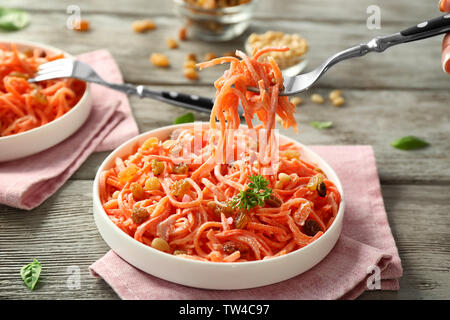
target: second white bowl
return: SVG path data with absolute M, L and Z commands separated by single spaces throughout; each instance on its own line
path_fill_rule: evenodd
M 97 173 L 93 187 L 93 212 L 95 222 L 101 235 L 112 250 L 129 263 L 139 269 L 157 277 L 176 283 L 197 288 L 212 289 L 241 289 L 257 287 L 276 283 L 291 278 L 308 270 L 318 263 L 331 251 L 339 237 L 341 232 L 345 206 L 342 186 L 336 173 L 320 156 L 302 144 L 285 136 L 280 136 L 280 141 L 288 141 L 293 142 L 303 150 L 302 159 L 317 164 L 332 182 L 337 186 L 342 198 L 336 218 L 328 230 L 317 240 L 302 248 L 282 256 L 260 261 L 229 263 L 208 262 L 191 260 L 164 253 L 137 241 L 118 228 L 107 215 L 102 206 L 99 195 L 99 177 L 101 172 L 114 166 L 114 158 L 119 157 L 124 157 L 135 151 L 137 146 L 143 143 L 148 137 L 153 136 L 163 140 L 167 139 L 173 130 L 192 126 L 192 124 L 180 124 L 161 128 L 144 133 L 128 141 L 117 148 L 104 160 Z
M 0 162 L 4 162 L 21 158 L 35 154 L 45 150 L 59 143 L 67 138 L 77 131 L 86 120 L 91 110 L 91 96 L 89 84 L 86 84 L 85 92 L 77 104 L 73 107 L 65 114 L 59 118 L 52 121 L 42 126 L 20 133 L 4 137 L 0 137 Z M 46 45 L 23 41 L 13 41 L 20 48 L 39 48 L 49 52 L 63 52 L 66 57 L 73 58 L 70 54 L 59 49 Z M 0 39 L 0 44 L 8 44 L 12 42 Z

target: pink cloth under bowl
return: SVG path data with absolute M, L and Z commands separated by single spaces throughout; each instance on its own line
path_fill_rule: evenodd
M 93 275 L 104 279 L 122 299 L 161 299 L 165 300 L 182 299 L 206 299 L 240 300 L 303 299 L 354 299 L 367 289 L 399 290 L 398 278 L 402 275 L 401 263 L 393 236 L 391 232 L 383 202 L 373 149 L 369 146 L 316 146 L 311 148 L 324 158 L 338 174 L 344 189 L 346 205 L 342 233 L 336 245 L 324 260 L 308 271 L 291 279 L 275 284 L 257 288 L 241 290 L 207 290 L 188 287 L 163 280 L 136 269 L 111 251 L 92 265 L 90 269 Z
M 0 203 L 13 207 L 30 210 L 38 206 L 60 188 L 81 165 L 91 153 L 98 151 L 104 151 L 113 149 L 130 138 L 138 134 L 138 128 L 132 115 L 127 96 L 119 92 L 92 83 L 91 87 L 92 99 L 92 110 L 86 122 L 76 133 L 57 145 L 40 153 L 24 158 L 19 161 L 0 163 Z M 118 83 L 124 82 L 121 73 L 111 54 L 104 49 L 79 55 L 78 59 L 92 66 L 105 80 Z

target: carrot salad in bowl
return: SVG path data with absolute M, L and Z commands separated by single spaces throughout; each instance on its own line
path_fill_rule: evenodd
M 42 49 L 36 48 L 18 49 L 14 44 L 8 45 L 2 44 L 0 48 L 0 138 L 24 132 L 44 125 L 62 116 L 74 107 L 83 95 L 87 85 L 80 80 L 72 79 L 60 79 L 43 81 L 35 84 L 28 83 L 27 79 L 33 77 L 40 65 L 64 57 L 63 53 L 57 54 L 51 54 Z
M 150 137 L 127 156 L 116 158 L 113 167 L 102 172 L 100 176 L 99 189 L 100 200 L 107 215 L 114 224 L 137 241 L 167 253 L 194 260 L 218 262 L 237 262 L 256 261 L 284 255 L 306 246 L 320 237 L 331 226 L 340 206 L 341 196 L 337 188 L 317 166 L 302 159 L 301 147 L 292 142 L 281 139 L 275 132 L 275 115 L 281 117 L 285 128 L 293 127 L 297 131 L 297 123 L 294 117 L 295 107 L 288 99 L 278 94 L 283 85 L 283 79 L 279 68 L 271 56 L 264 59 L 260 56 L 270 51 L 287 51 L 287 47 L 277 48 L 266 48 L 256 52 L 250 58 L 240 51 L 236 52 L 237 57 L 223 57 L 199 64 L 200 69 L 228 62 L 231 67 L 214 83 L 217 91 L 209 125 L 197 123 L 174 130 L 169 138 L 161 140 L 156 137 Z M 238 110 L 239 103 L 243 106 L 247 127 L 241 126 Z M 256 115 L 263 124 L 253 126 L 252 119 Z M 247 91 L 249 86 L 260 88 L 258 93 Z

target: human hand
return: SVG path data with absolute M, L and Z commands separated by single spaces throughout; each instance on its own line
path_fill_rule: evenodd
M 444 71 L 450 74 L 450 33 L 447 33 L 444 38 L 443 40 L 442 47 L 442 64 Z M 443 12 L 450 12 L 450 0 L 440 0 L 439 5 L 439 9 Z

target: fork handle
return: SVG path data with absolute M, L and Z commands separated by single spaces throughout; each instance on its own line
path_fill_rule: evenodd
M 430 37 L 449 31 L 450 31 L 450 14 L 446 14 L 441 16 L 440 16 L 418 24 L 404 30 L 400 32 L 403 36 L 412 38 L 410 41 L 413 41 Z
M 388 48 L 395 45 L 424 39 L 439 35 L 450 31 L 450 14 L 446 14 L 441 16 L 419 23 L 398 33 L 386 36 L 378 37 L 375 38 L 365 45 L 367 51 L 366 53 L 371 51 L 382 52 Z
M 214 104 L 214 100 L 210 98 L 196 95 L 187 94 L 171 91 L 167 92 L 162 90 L 161 95 L 164 100 L 165 101 L 188 108 L 199 111 L 204 112 L 210 113 Z
M 175 92 L 176 91 L 157 91 L 141 85 L 136 86 L 129 84 L 110 84 L 112 83 L 106 85 L 113 89 L 121 91 L 127 94 L 132 94 L 137 95 L 142 98 L 145 97 L 149 97 L 175 105 L 187 108 L 196 111 L 210 113 L 212 108 L 214 104 L 214 99 L 193 95 Z
M 385 36 L 379 36 L 374 38 L 367 43 L 356 46 L 343 51 L 333 56 L 327 62 L 322 73 L 327 70 L 332 66 L 341 61 L 352 58 L 365 55 L 370 52 L 382 52 L 392 46 L 400 44 L 424 39 L 448 32 L 450 32 L 450 14 L 446 14 L 421 23 L 397 33 Z

